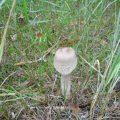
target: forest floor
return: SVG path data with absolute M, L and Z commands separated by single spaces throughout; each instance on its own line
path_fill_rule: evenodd
M 111 92 L 99 92 L 98 89 L 101 82 L 101 75 L 104 75 L 106 69 L 109 62 L 109 58 L 111 57 L 111 53 L 114 49 L 117 42 L 120 38 L 119 32 L 120 26 L 120 5 L 119 0 L 49 0 L 17 0 L 13 12 L 12 12 L 9 24 L 7 28 L 6 40 L 1 64 L 0 65 L 0 120 L 120 120 L 120 91 L 119 93 L 120 86 L 113 88 L 108 85 L 106 91 L 111 87 Z M 60 74 L 56 72 L 53 65 L 53 61 L 56 50 L 62 47 L 71 47 L 75 49 L 78 59 L 77 68 L 73 71 L 72 76 L 71 95 L 69 99 L 65 99 L 61 94 L 60 85 Z M 11 8 L 13 0 L 7 0 L 0 8 L 0 39 L 2 39 Z M 119 74 L 120 70 L 118 70 Z

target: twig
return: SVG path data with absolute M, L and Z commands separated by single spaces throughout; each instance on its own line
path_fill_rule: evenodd
M 35 62 L 45 61 L 45 57 L 52 51 L 57 44 L 59 42 L 56 42 L 56 44 L 50 48 L 48 48 L 48 49 L 43 56 L 36 60 L 30 61 L 24 61 L 14 64 L 17 66 L 28 64 L 37 63 Z
M 14 64 L 17 66 L 23 65 L 26 64 L 30 64 L 42 61 L 46 61 L 44 60 L 46 56 L 50 53 L 51 50 L 48 49 L 47 51 L 43 56 L 36 60 L 30 61 L 24 61 Z
M 1 83 L 0 87 L 2 87 L 2 86 L 7 80 L 7 79 L 16 73 L 16 72 L 17 71 L 13 72 L 5 78 L 3 82 Z

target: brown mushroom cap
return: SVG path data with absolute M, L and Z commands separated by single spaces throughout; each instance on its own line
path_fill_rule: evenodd
M 74 49 L 69 47 L 63 47 L 65 48 L 61 48 L 57 50 L 54 58 L 54 66 L 57 71 L 63 75 L 66 75 L 71 73 L 75 68 L 77 64 L 77 59 Z

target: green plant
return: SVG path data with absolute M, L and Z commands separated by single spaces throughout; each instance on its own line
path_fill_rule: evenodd
M 23 0 L 23 8 L 26 21 L 29 21 L 28 10 L 27 4 L 27 0 Z

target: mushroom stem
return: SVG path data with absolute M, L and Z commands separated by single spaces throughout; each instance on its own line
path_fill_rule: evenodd
M 67 97 L 71 96 L 70 95 L 70 89 L 71 83 L 70 78 L 70 74 L 66 75 L 61 75 L 61 86 L 62 94 Z

